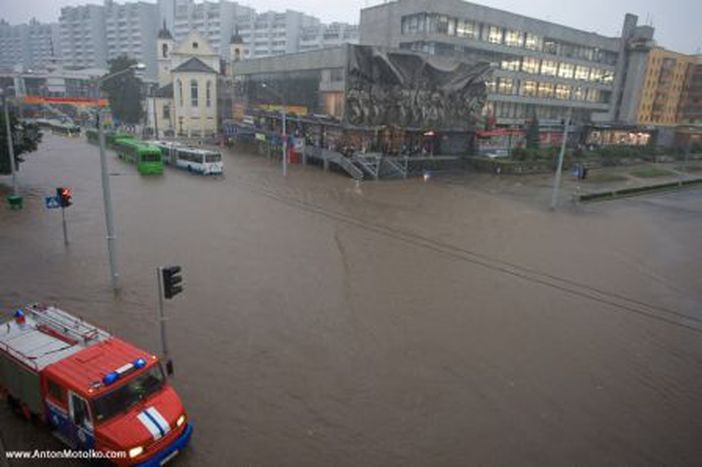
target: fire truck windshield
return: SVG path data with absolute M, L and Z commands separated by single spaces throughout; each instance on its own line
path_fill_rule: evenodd
M 111 418 L 117 414 L 128 410 L 139 402 L 146 399 L 161 389 L 165 380 L 160 365 L 155 365 L 142 374 L 124 382 L 112 391 L 94 400 L 94 409 L 97 422 L 106 420 Z

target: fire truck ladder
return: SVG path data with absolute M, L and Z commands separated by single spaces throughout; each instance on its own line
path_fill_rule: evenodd
M 93 340 L 102 340 L 107 338 L 111 335 L 105 331 L 78 318 L 72 316 L 54 307 L 47 307 L 40 305 L 33 305 L 26 308 L 27 315 L 34 320 L 38 328 L 42 327 L 66 339 L 85 344 Z

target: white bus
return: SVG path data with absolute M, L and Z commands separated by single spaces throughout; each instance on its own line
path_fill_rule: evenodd
M 163 158 L 166 163 L 188 171 L 205 175 L 217 175 L 223 173 L 223 166 L 222 157 L 219 152 L 186 146 L 178 143 L 164 142 L 157 142 L 156 144 L 161 150 Z

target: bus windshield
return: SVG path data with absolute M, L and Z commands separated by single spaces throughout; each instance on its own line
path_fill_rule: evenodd
M 142 161 L 145 162 L 159 162 L 161 159 L 161 153 L 149 152 L 147 153 L 142 154 Z
M 112 391 L 94 400 L 94 405 L 95 417 L 98 422 L 111 418 L 117 414 L 128 410 L 140 401 L 144 400 L 153 394 L 159 391 L 163 386 L 165 379 L 160 365 L 155 365 L 140 375 L 126 382 Z
M 219 154 L 209 154 L 207 155 L 206 156 L 206 162 L 210 163 L 214 163 L 222 161 L 221 160 L 221 155 Z

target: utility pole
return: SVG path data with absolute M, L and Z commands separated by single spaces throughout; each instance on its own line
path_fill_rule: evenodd
M 283 168 L 283 176 L 286 177 L 287 175 L 287 144 L 286 121 L 286 107 L 283 102 L 282 115 L 282 142 L 283 162 L 282 160 Z
M 572 107 L 571 107 L 565 120 L 561 147 L 555 177 L 554 185 L 551 202 L 550 209 L 554 210 L 557 208 L 562 169 L 569 129 L 572 112 Z
M 8 101 L 7 88 L 5 88 L 3 92 L 4 108 L 4 114 L 9 157 L 12 180 L 12 194 L 16 197 L 18 193 L 17 186 L 16 167 L 12 135 L 8 106 Z
M 119 275 L 116 262 L 116 235 L 114 225 L 109 174 L 107 168 L 104 128 L 104 120 L 101 109 L 98 109 L 97 117 L 98 121 L 99 142 L 101 171 L 105 217 L 107 237 L 107 242 L 111 283 L 113 290 L 119 290 Z

